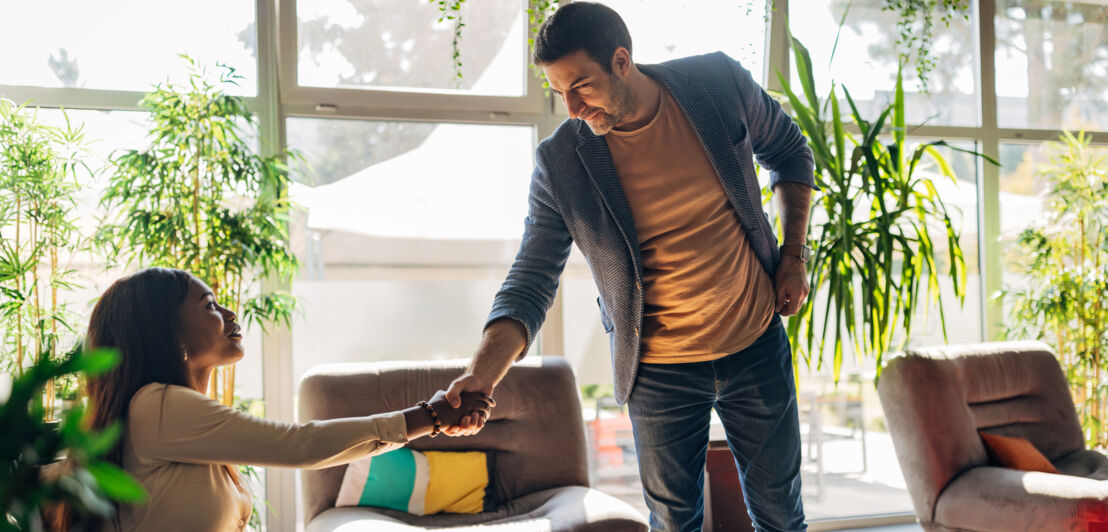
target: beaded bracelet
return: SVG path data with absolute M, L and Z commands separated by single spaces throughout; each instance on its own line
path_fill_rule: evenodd
M 437 436 L 441 431 L 441 422 L 437 413 L 429 403 L 425 401 L 421 401 L 417 404 L 428 411 L 434 423 L 430 436 L 433 437 Z

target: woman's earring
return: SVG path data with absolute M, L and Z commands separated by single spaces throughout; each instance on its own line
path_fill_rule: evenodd
M 188 354 L 187 350 L 183 349 L 184 355 L 183 360 L 186 361 L 188 360 Z

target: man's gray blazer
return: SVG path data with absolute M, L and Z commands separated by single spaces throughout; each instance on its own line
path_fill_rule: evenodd
M 521 246 L 506 279 L 496 296 L 487 323 L 506 317 L 520 321 L 526 329 L 528 346 L 540 327 L 552 302 L 573 242 L 577 243 L 587 260 L 600 293 L 599 303 L 602 323 L 610 339 L 616 399 L 621 404 L 628 399 L 638 369 L 643 302 L 642 278 L 643 272 L 639 243 L 631 212 L 604 138 L 593 134 L 584 121 L 570 118 L 538 146 Z M 640 70 L 669 89 L 696 132 L 761 265 L 773 277 L 779 257 L 776 240 L 762 204 L 752 156 L 756 154 L 759 165 L 770 172 L 770 187 L 785 180 L 813 186 L 813 159 L 804 136 L 792 120 L 738 62 L 719 52 L 652 65 L 639 65 Z

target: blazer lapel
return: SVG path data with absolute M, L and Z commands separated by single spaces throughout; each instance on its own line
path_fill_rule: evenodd
M 577 153 L 593 184 L 615 222 L 627 244 L 635 265 L 641 270 L 641 253 L 632 213 L 616 172 L 613 160 L 603 137 L 592 133 L 583 121 L 579 121 L 578 128 L 579 143 L 577 149 Z

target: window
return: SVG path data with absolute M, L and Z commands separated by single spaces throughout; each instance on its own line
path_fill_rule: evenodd
M 203 64 L 223 63 L 233 67 L 243 76 L 237 94 L 251 96 L 257 93 L 255 8 L 252 2 L 225 2 L 217 0 L 199 0 L 186 4 L 145 2 L 136 0 L 116 0 L 109 2 L 82 2 L 52 0 L 46 1 L 5 3 L 3 16 L 8 23 L 0 36 L 0 85 L 20 85 L 114 90 L 145 91 L 158 82 L 183 77 L 188 65 L 176 55 L 186 53 Z M 25 24 L 13 21 L 32 21 Z
M 293 327 L 294 384 L 309 367 L 325 362 L 457 358 L 472 357 L 495 294 L 517 250 L 526 212 L 534 133 L 530 126 L 518 126 L 290 118 L 287 123 L 290 147 L 302 150 L 310 164 L 298 170 L 290 194 L 305 213 L 294 226 L 293 241 L 304 267 L 293 288 L 305 309 Z
M 438 3 L 391 0 L 368 3 L 334 0 L 323 2 L 297 2 L 298 81 L 301 86 L 343 88 L 377 88 L 463 92 L 470 94 L 517 96 L 524 94 L 526 68 L 525 17 L 519 0 L 486 0 L 462 3 L 461 78 L 455 76 L 452 46 L 455 33 L 453 20 L 439 21 Z
M 996 84 L 999 126 L 1016 128 L 1060 128 L 1094 130 L 1108 130 L 1108 11 L 1102 2 L 1089 1 L 1065 2 L 1050 0 L 1039 2 L 1019 2 L 1011 0 L 998 0 L 996 8 Z
M 895 12 L 883 9 L 885 2 L 878 0 L 859 0 L 852 2 L 835 2 L 819 0 L 791 6 L 789 23 L 792 35 L 801 41 L 810 52 L 817 91 L 823 96 L 829 94 L 832 81 L 836 83 L 836 94 L 845 101 L 842 88 L 847 89 L 865 119 L 875 120 L 882 107 L 893 100 L 898 63 L 897 18 Z M 947 27 L 936 21 L 931 49 L 935 67 L 928 75 L 930 92 L 922 92 L 914 66 L 906 66 L 903 73 L 908 123 L 955 126 L 975 126 L 979 124 L 973 73 L 974 45 L 970 36 L 976 34 L 969 20 L 957 18 Z M 799 82 L 793 64 L 793 83 L 799 95 Z
M 766 0 L 751 0 L 747 2 L 717 1 L 677 2 L 662 2 L 643 0 L 602 0 L 602 3 L 617 11 L 628 27 L 631 34 L 634 60 L 639 63 L 657 63 L 678 58 L 720 51 L 741 62 L 752 74 L 756 81 L 761 80 L 765 60 Z

